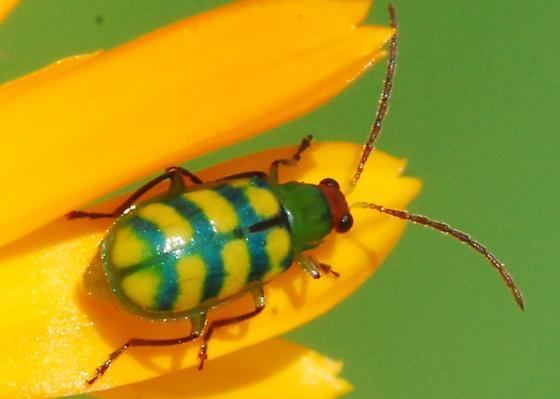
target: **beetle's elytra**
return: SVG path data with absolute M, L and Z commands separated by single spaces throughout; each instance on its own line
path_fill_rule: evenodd
M 246 290 L 251 285 L 265 283 L 286 270 L 292 263 L 296 254 L 318 242 L 329 232 L 328 203 L 320 186 L 288 183 L 284 185 L 270 183 L 265 175 L 255 173 L 255 175 L 201 185 L 195 190 L 186 189 L 180 178 L 176 179 L 168 193 L 158 198 L 141 203 L 134 210 L 120 217 L 102 243 L 100 254 L 111 286 L 122 304 L 135 313 L 150 318 L 175 318 L 192 317 Z M 291 215 L 315 213 L 313 226 L 298 226 L 290 222 Z M 296 197 L 305 201 L 291 201 Z M 178 168 L 170 173 L 180 173 Z
M 351 208 L 368 208 L 431 228 L 450 235 L 481 253 L 498 271 L 511 291 L 518 305 L 523 308 L 523 297 L 504 265 L 482 245 L 466 234 L 445 224 L 425 217 L 367 202 L 348 205 L 338 183 L 330 178 L 325 178 L 317 185 L 295 182 L 280 183 L 278 175 L 280 166 L 295 166 L 311 142 L 311 136 L 304 139 L 291 159 L 283 159 L 272 162 L 269 173 L 248 172 L 223 178 L 217 181 L 205 182 L 185 169 L 173 167 L 140 188 L 112 213 L 70 212 L 68 218 L 116 218 L 100 245 L 99 254 L 86 273 L 86 284 L 105 285 L 125 309 L 141 317 L 152 319 L 190 319 L 192 331 L 184 337 L 157 340 L 133 338 L 114 351 L 87 382 L 91 384 L 103 375 L 115 359 L 130 347 L 176 345 L 200 338 L 202 342 L 199 354 L 201 368 L 207 356 L 208 343 L 215 329 L 241 322 L 259 314 L 265 307 L 264 285 L 295 262 L 315 279 L 326 273 L 337 275 L 331 268 L 307 255 L 305 251 L 317 247 L 330 232 L 344 233 L 352 228 Z M 390 5 L 391 25 L 396 29 L 392 40 L 385 83 L 375 122 L 351 184 L 356 185 L 371 153 L 387 109 L 396 65 L 397 45 L 397 27 L 395 9 Z M 216 307 L 247 293 L 253 296 L 255 307 L 248 313 L 207 323 L 207 313 Z M 169 190 L 162 195 L 143 201 L 138 200 L 152 188 L 165 181 L 170 181 Z M 184 183 L 185 177 L 193 184 Z

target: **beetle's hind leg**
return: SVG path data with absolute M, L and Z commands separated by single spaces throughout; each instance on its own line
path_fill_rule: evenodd
M 280 165 L 291 166 L 295 166 L 300 159 L 301 159 L 301 155 L 306 149 L 310 147 L 312 141 L 313 135 L 309 135 L 303 138 L 298 148 L 294 154 L 290 159 L 281 159 L 273 161 L 270 167 L 269 174 L 269 179 L 273 184 L 277 184 L 279 180 L 278 175 L 278 170 Z
M 170 167 L 162 174 L 151 180 L 142 186 L 137 190 L 112 212 L 108 213 L 90 212 L 86 212 L 74 210 L 65 215 L 67 219 L 88 218 L 92 219 L 105 218 L 115 218 L 119 216 L 136 201 L 152 188 L 167 180 L 171 182 L 169 190 L 171 192 L 184 190 L 185 184 L 181 176 L 185 176 L 189 178 L 193 184 L 197 185 L 203 183 L 201 179 L 186 169 L 179 167 Z
M 262 286 L 258 286 L 251 289 L 250 292 L 254 299 L 255 303 L 255 309 L 252 311 L 238 316 L 212 321 L 203 336 L 203 342 L 199 354 L 200 363 L 199 366 L 199 370 L 202 370 L 205 361 L 208 357 L 207 353 L 208 351 L 208 343 L 215 329 L 239 323 L 247 320 L 261 313 L 265 306 L 265 298 Z
M 131 338 L 124 344 L 112 352 L 104 363 L 97 368 L 94 376 L 86 381 L 88 385 L 92 384 L 105 374 L 114 361 L 128 349 L 132 347 L 145 346 L 171 346 L 186 343 L 194 340 L 201 336 L 203 330 L 206 323 L 206 313 L 202 313 L 190 319 L 192 327 L 191 332 L 189 335 L 183 337 L 168 339 L 153 339 Z

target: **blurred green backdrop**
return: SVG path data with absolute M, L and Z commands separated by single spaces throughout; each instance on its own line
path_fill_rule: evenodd
M 475 235 L 504 259 L 526 295 L 527 310 L 521 314 L 495 272 L 475 253 L 440 235 L 411 226 L 403 240 L 381 270 L 358 293 L 324 317 L 290 334 L 289 338 L 345 362 L 344 374 L 356 387 L 350 398 L 560 398 L 559 256 L 555 254 L 558 211 L 560 128 L 557 108 L 560 103 L 560 40 L 557 29 L 560 2 L 428 1 L 397 1 L 401 30 L 399 69 L 390 111 L 378 148 L 409 160 L 408 173 L 424 179 L 424 192 L 410 209 L 446 221 Z M 0 29 L 0 81 L 8 80 L 65 56 L 114 46 L 159 26 L 226 1 L 150 0 L 25 0 Z M 188 163 L 196 168 L 248 152 L 295 142 L 312 131 L 319 140 L 363 141 L 371 125 L 384 74 L 384 66 L 378 66 L 343 94 L 312 114 L 242 144 Z M 386 1 L 378 1 L 367 22 L 387 23 Z

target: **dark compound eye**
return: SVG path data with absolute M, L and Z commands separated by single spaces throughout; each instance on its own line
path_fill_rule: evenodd
M 338 188 L 339 188 L 339 185 L 337 181 L 331 178 L 324 178 L 320 183 L 321 185 L 325 185 L 329 187 Z
M 347 213 L 342 216 L 342 217 L 336 229 L 338 233 L 344 233 L 350 230 L 353 225 L 353 218 L 351 214 Z

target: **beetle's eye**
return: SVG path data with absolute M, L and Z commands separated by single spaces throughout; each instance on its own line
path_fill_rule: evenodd
M 325 185 L 329 187 L 338 188 L 339 188 L 339 185 L 337 181 L 331 178 L 324 178 L 320 183 L 321 185 Z
M 347 213 L 342 216 L 342 217 L 336 229 L 338 233 L 344 233 L 350 230 L 353 224 L 353 218 L 351 214 Z

